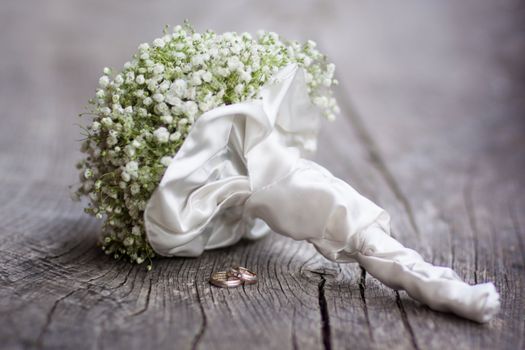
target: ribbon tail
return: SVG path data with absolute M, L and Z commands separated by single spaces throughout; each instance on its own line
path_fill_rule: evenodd
M 245 203 L 245 214 L 264 220 L 274 231 L 297 240 L 305 240 L 313 244 L 319 252 L 332 261 L 341 262 L 358 262 L 372 275 L 391 288 L 405 290 L 410 296 L 436 310 L 454 313 L 465 318 L 482 323 L 487 322 L 498 312 L 500 306 L 498 293 L 492 283 L 470 285 L 461 280 L 455 272 L 448 268 L 434 266 L 425 262 L 418 253 L 405 247 L 389 235 L 389 218 L 386 212 L 361 195 L 349 185 L 331 174 L 321 166 L 311 161 L 300 159 L 289 174 L 255 191 Z
M 413 298 L 427 305 L 434 310 L 454 313 L 465 318 L 481 323 L 489 322 L 500 309 L 499 295 L 492 283 L 486 283 L 474 285 L 470 285 L 461 280 L 455 272 L 449 268 L 435 266 L 424 261 L 418 253 L 405 247 L 386 233 L 377 225 L 373 225 L 361 233 L 361 241 L 362 247 L 356 257 L 357 262 L 373 276 L 391 288 L 404 290 Z

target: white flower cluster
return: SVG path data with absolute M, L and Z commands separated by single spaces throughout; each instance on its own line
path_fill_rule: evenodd
M 317 50 L 314 41 L 303 44 L 293 41 L 283 41 L 276 33 L 260 32 L 255 39 L 249 34 L 226 33 L 219 35 L 211 31 L 197 33 L 188 25 L 175 27 L 171 33 L 166 29 L 163 37 L 155 39 L 152 44 L 141 44 L 132 59 L 117 73 L 106 67 L 94 99 L 90 101 L 92 121 L 87 127 L 82 149 L 86 156 L 78 165 L 81 183 L 76 194 L 90 198 L 86 212 L 104 220 L 102 246 L 106 253 L 118 258 L 125 256 L 138 263 L 149 260 L 148 269 L 154 253 L 147 241 L 143 226 L 143 213 L 147 201 L 197 118 L 203 113 L 218 106 L 235 103 L 257 97 L 260 88 L 278 70 L 290 63 L 296 63 L 305 70 L 307 83 L 312 102 L 321 108 L 329 120 L 339 111 L 330 87 L 337 82 L 333 77 L 335 67 Z

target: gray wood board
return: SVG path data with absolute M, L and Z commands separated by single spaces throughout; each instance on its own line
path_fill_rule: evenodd
M 522 58 L 525 54 L 524 7 L 517 1 L 398 1 L 383 3 L 350 1 L 226 2 L 55 1 L 39 2 L 5 2 L 0 7 L 0 266 L 0 344 L 1 348 L 177 348 L 368 349 L 524 349 L 525 226 L 524 73 Z M 151 271 L 106 257 L 96 245 L 100 223 L 84 214 L 80 205 L 70 201 L 67 185 L 76 182 L 74 163 L 79 157 L 76 117 L 92 94 L 103 66 L 121 66 L 140 42 L 156 38 L 165 23 L 179 24 L 188 17 L 200 31 L 209 28 L 217 31 L 270 29 L 296 39 L 313 38 L 338 66 L 338 97 L 343 111 L 337 122 L 324 124 L 317 161 L 391 212 L 394 236 L 435 264 L 451 267 L 470 283 L 493 281 L 502 295 L 502 311 L 490 324 L 482 325 L 434 311 L 380 284 L 357 265 L 334 264 L 319 256 L 310 245 L 274 235 L 257 242 L 243 242 L 231 248 L 207 252 L 199 259 L 157 259 Z M 261 279 L 258 284 L 230 290 L 213 288 L 207 282 L 209 275 L 236 262 L 255 270 Z

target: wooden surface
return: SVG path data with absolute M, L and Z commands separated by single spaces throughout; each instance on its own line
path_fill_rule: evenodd
M 524 5 L 517 1 L 397 1 L 382 3 L 355 1 L 218 1 L 57 1 L 4 1 L 0 6 L 0 345 L 4 349 L 32 348 L 121 349 L 369 349 L 523 349 L 525 345 L 525 134 Z M 76 181 L 74 163 L 79 157 L 77 115 L 93 92 L 103 66 L 121 66 L 140 42 L 156 38 L 165 23 L 176 24 L 188 17 L 200 31 L 209 28 L 217 31 L 270 29 L 295 39 L 313 38 L 338 66 L 342 115 L 335 123 L 324 125 L 317 160 L 392 213 L 394 236 L 435 264 L 450 266 L 470 283 L 493 281 L 502 295 L 502 311 L 489 325 L 479 325 L 448 314 L 437 313 L 385 287 L 356 265 L 336 265 L 320 257 L 311 246 L 274 235 L 256 243 L 243 242 L 229 249 L 207 252 L 199 259 L 165 259 L 155 261 L 153 271 L 108 259 L 96 245 L 99 222 L 83 214 L 80 204 L 70 201 L 67 186 Z M 259 284 L 231 290 L 214 289 L 206 283 L 211 272 L 228 267 L 235 262 L 256 270 L 260 277 Z

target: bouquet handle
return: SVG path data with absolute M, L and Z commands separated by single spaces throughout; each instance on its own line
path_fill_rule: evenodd
M 434 266 L 428 263 L 415 251 L 404 246 L 388 234 L 389 229 L 388 214 L 364 197 L 343 181 L 333 176 L 324 168 L 313 162 L 301 159 L 290 174 L 252 194 L 246 204 L 246 210 L 255 216 L 262 219 L 275 231 L 297 240 L 308 240 L 328 259 L 338 262 L 347 262 L 356 261 L 372 275 L 389 287 L 398 290 L 404 290 L 413 298 L 438 311 L 451 312 L 468 319 L 482 323 L 489 321 L 499 310 L 499 296 L 493 284 L 489 283 L 470 285 L 462 281 L 454 271 L 449 268 Z

